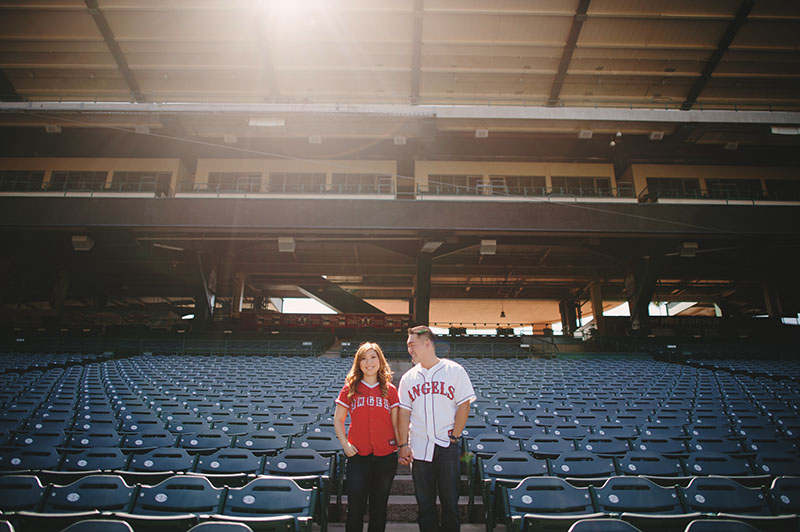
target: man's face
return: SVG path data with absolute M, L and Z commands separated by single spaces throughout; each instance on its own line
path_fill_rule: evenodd
M 417 364 L 423 353 L 425 345 L 425 340 L 419 336 L 414 334 L 409 334 L 407 341 L 407 348 L 410 355 L 413 364 Z

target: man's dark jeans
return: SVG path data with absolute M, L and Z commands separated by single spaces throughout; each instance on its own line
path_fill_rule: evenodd
M 396 472 L 398 461 L 397 452 L 384 456 L 369 455 L 365 456 L 356 455 L 347 459 L 346 469 L 347 503 L 346 532 L 362 532 L 364 516 L 369 502 L 369 532 L 384 532 L 386 524 L 388 500 L 392 482 Z
M 460 532 L 460 519 L 458 503 L 460 480 L 460 445 L 452 444 L 447 448 L 435 446 L 432 463 L 414 459 L 412 466 L 412 474 L 418 508 L 418 523 L 420 532 Z M 442 509 L 441 525 L 437 517 L 436 504 L 437 490 Z

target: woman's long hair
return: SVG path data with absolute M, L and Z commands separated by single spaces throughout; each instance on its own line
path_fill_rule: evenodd
M 360 362 L 366 355 L 369 350 L 374 350 L 378 356 L 380 364 L 377 374 L 377 378 L 381 389 L 381 393 L 384 398 L 388 397 L 388 384 L 392 378 L 392 372 L 380 346 L 376 343 L 365 342 L 361 344 L 355 354 L 352 366 L 346 378 L 345 382 L 348 387 L 348 398 L 352 398 L 356 392 L 359 384 L 363 378 L 363 373 L 360 367 Z

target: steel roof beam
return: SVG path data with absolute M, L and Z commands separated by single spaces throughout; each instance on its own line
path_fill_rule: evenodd
M 698 97 L 712 76 L 714 71 L 720 62 L 739 30 L 746 21 L 749 13 L 755 4 L 755 0 L 744 0 L 738 10 L 735 17 L 730 23 L 709 60 L 705 65 L 699 78 L 697 78 L 688 93 L 686 99 L 681 106 L 681 110 L 687 111 L 691 109 L 696 102 Z
M 144 102 L 145 100 L 140 87 L 132 72 L 122 51 L 111 29 L 105 16 L 99 6 L 97 0 L 85 0 L 85 3 L 97 26 L 124 79 L 130 90 L 133 100 L 137 102 Z
M 568 36 L 567 41 L 563 50 L 557 73 L 554 78 L 551 88 L 547 104 L 549 106 L 556 106 L 560 100 L 559 99 L 560 94 L 571 60 L 575 50 L 582 26 L 587 17 L 586 16 L 590 0 L 580 0 Z

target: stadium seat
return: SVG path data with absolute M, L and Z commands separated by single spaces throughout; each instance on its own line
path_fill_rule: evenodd
M 122 448 L 140 451 L 145 450 L 152 450 L 158 448 L 172 447 L 177 443 L 178 436 L 162 428 L 163 429 L 154 429 L 125 435 L 122 444 Z
M 757 473 L 772 476 L 776 475 L 789 476 L 800 476 L 800 457 L 796 454 L 787 454 L 762 452 L 757 454 L 754 460 L 754 466 Z
M 126 522 L 122 520 L 112 519 L 93 519 L 75 522 L 66 528 L 61 532 L 133 532 L 133 528 Z
M 689 474 L 696 476 L 718 475 L 723 476 L 744 476 L 753 475 L 753 471 L 749 462 L 745 457 L 736 457 L 719 453 L 705 452 L 701 451 L 699 452 L 691 453 L 684 460 L 685 471 Z
M 679 456 L 687 454 L 687 449 L 684 440 L 678 438 L 655 436 L 641 436 L 631 442 L 632 449 L 639 451 L 647 451 L 669 456 Z
M 222 522 L 206 521 L 193 526 L 186 532 L 253 532 L 253 529 L 245 524 L 240 522 L 234 522 L 230 523 Z M 294 530 L 294 519 L 290 519 L 285 523 L 287 528 L 276 528 L 273 530 L 278 530 L 290 532 Z
M 137 454 L 132 456 L 127 470 L 133 472 L 162 473 L 173 474 L 177 472 L 186 472 L 192 469 L 194 462 L 194 458 L 187 453 L 185 449 L 175 448 L 159 448 L 140 455 Z
M 537 426 L 528 422 L 517 422 L 501 427 L 500 429 L 500 433 L 512 439 L 524 441 L 536 436 L 542 436 L 546 435 L 546 429 L 541 426 Z
M 45 488 L 37 477 L 32 475 L 8 475 L 6 476 L 0 476 L 0 511 L 4 514 L 11 512 L 28 511 L 36 511 L 39 509 L 43 496 L 45 492 Z
M 46 445 L 41 447 L 31 447 L 15 449 L 3 452 L 0 456 L 0 470 L 9 471 L 17 471 L 26 472 L 58 469 L 60 463 L 62 458 L 55 448 Z
M 213 515 L 218 513 L 222 502 L 223 489 L 213 487 L 206 478 L 189 476 L 173 476 L 153 486 L 141 486 L 130 512 L 121 512 L 113 514 L 132 524 L 134 529 L 145 528 L 170 528 L 176 530 L 185 530 L 198 522 L 198 515 Z
M 603 436 L 595 434 L 587 436 L 580 440 L 576 441 L 576 446 L 579 451 L 586 451 L 603 456 L 618 456 L 627 453 L 630 449 L 627 441 L 608 436 Z
M 548 472 L 547 461 L 534 459 L 528 452 L 513 451 L 499 451 L 489 458 L 485 459 L 478 457 L 476 467 L 477 473 L 474 477 L 482 495 L 487 523 L 493 527 L 496 512 L 503 511 L 497 494 L 500 485 L 508 487 L 516 486 L 522 479 L 532 476 L 546 476 Z M 471 507 L 474 501 L 475 486 L 471 486 L 469 501 Z
M 693 519 L 700 515 L 696 513 L 689 515 L 684 513 L 680 499 L 674 487 L 661 487 L 644 478 L 636 477 L 611 477 L 602 486 L 592 488 L 596 498 L 598 510 L 612 516 L 618 516 L 644 530 L 667 529 L 682 529 Z
M 777 515 L 788 514 L 800 514 L 800 477 L 795 477 L 781 476 L 775 478 L 769 488 L 769 498 Z
M 619 472 L 624 475 L 630 475 L 660 477 L 675 477 L 683 475 L 684 473 L 680 460 L 676 458 L 669 458 L 657 453 L 646 451 L 631 451 L 618 458 Z
M 519 450 L 519 441 L 507 437 L 503 435 L 492 432 L 487 432 L 478 435 L 466 441 L 468 451 L 477 457 L 487 458 L 500 451 L 508 451 Z
M 104 471 L 121 470 L 125 469 L 129 458 L 117 447 L 96 447 L 98 448 L 87 449 L 75 454 L 66 454 L 61 465 L 61 471 Z
M 317 501 L 315 489 L 301 489 L 293 479 L 273 477 L 261 477 L 252 481 L 243 487 L 229 489 L 221 514 L 214 516 L 214 520 L 232 520 L 245 523 L 255 530 L 287 530 L 310 531 Z M 292 528 L 287 528 L 287 516 Z
M 766 496 L 761 488 L 750 488 L 743 486 L 732 479 L 720 477 L 695 477 L 687 487 L 678 489 L 685 507 L 693 511 L 746 522 L 763 530 L 775 531 L 796 529 L 796 516 L 774 516 L 769 506 Z
M 249 433 L 244 435 L 237 436 L 233 447 L 247 449 L 257 454 L 270 454 L 274 455 L 288 447 L 288 438 L 274 431 L 261 430 Z
M 509 532 L 518 532 L 522 530 L 561 531 L 566 531 L 577 521 L 588 518 L 599 518 L 604 515 L 596 511 L 588 488 L 578 488 L 561 479 L 553 477 L 527 477 L 515 487 L 508 489 L 501 487 L 500 496 L 503 503 L 503 515 Z
M 178 445 L 179 447 L 195 453 L 202 453 L 230 447 L 233 441 L 232 437 L 221 430 L 209 429 L 203 431 L 188 433 L 182 433 Z
M 685 442 L 690 453 L 700 451 L 727 454 L 743 454 L 743 447 L 738 439 L 731 437 L 699 436 L 693 436 Z
M 641 532 L 640 529 L 631 524 L 619 519 L 607 518 L 602 518 L 598 519 L 583 519 L 574 523 L 567 532 Z
M 699 519 L 693 521 L 687 525 L 684 532 L 762 532 L 761 530 L 741 521 L 729 519 Z
M 563 439 L 553 436 L 548 435 L 546 436 L 536 436 L 524 442 L 523 446 L 524 450 L 533 454 L 538 458 L 555 458 L 564 453 L 575 451 L 574 441 Z
M 551 473 L 556 476 L 564 478 L 581 479 L 594 479 L 603 478 L 616 475 L 616 469 L 613 459 L 601 457 L 592 453 L 584 451 L 565 452 L 557 458 L 551 459 L 550 464 Z
M 235 485 L 241 485 L 249 475 L 259 474 L 263 466 L 263 457 L 255 456 L 251 451 L 244 449 L 221 449 L 209 455 L 201 455 L 197 457 L 197 462 L 193 471 L 208 477 L 211 482 L 216 485 L 221 483 L 228 486 Z

